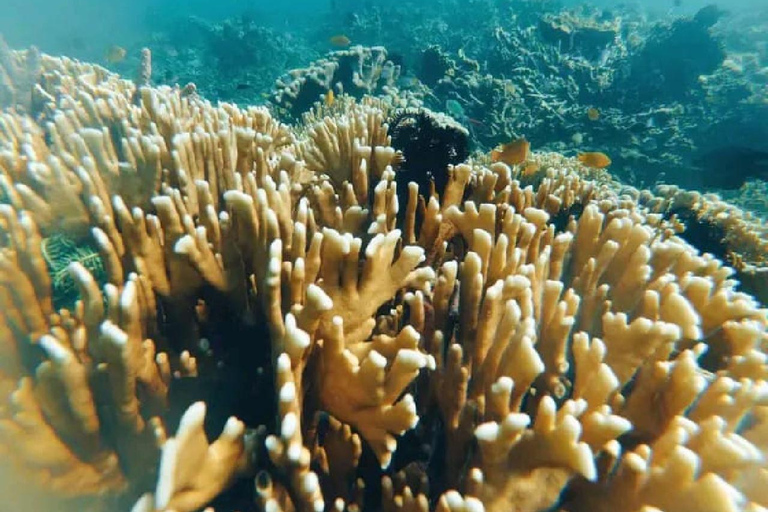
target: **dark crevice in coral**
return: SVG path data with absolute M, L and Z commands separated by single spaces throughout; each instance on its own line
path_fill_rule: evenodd
M 724 228 L 699 216 L 692 210 L 685 208 L 675 208 L 665 212 L 665 218 L 669 219 L 675 216 L 684 224 L 685 230 L 677 235 L 702 253 L 709 253 L 726 264 L 732 264 L 732 252 L 729 247 L 726 239 L 727 233 Z M 734 289 L 755 295 L 755 290 L 750 290 L 746 276 L 739 269 L 735 269 L 735 278 L 739 281 Z
M 175 431 L 182 416 L 188 406 L 197 401 L 203 401 L 208 405 L 204 425 L 208 439 L 216 439 L 221 433 L 228 419 L 233 416 L 243 421 L 250 436 L 265 438 L 264 432 L 275 432 L 277 428 L 277 405 L 271 357 L 271 345 L 268 324 L 260 312 L 254 317 L 226 308 L 215 308 L 216 304 L 226 303 L 215 299 L 216 292 L 208 290 L 206 303 L 211 305 L 209 310 L 210 318 L 202 324 L 200 336 L 207 340 L 209 346 L 192 351 L 198 361 L 199 376 L 192 378 L 174 379 L 171 384 L 169 401 L 172 407 L 165 418 L 168 432 Z M 239 479 L 232 487 L 219 495 L 211 505 L 216 509 L 250 512 L 255 509 L 253 479 Z M 255 469 L 266 469 L 271 466 L 262 441 L 250 443 L 254 448 L 251 459 L 255 461 Z M 270 472 L 273 476 L 280 474 L 272 468 Z
M 567 228 L 572 218 L 577 221 L 578 221 L 582 214 L 585 206 L 581 203 L 575 203 L 567 208 L 562 208 L 555 214 L 550 217 L 550 224 L 554 226 L 557 233 L 564 232 Z
M 398 212 L 398 219 L 401 224 L 406 210 L 408 198 L 407 190 L 409 182 L 415 182 L 419 188 L 419 195 L 429 199 L 433 183 L 436 194 L 442 195 L 449 178 L 448 166 L 463 163 L 469 155 L 469 132 L 450 117 L 424 109 L 406 109 L 395 114 L 388 122 L 392 146 L 403 153 L 404 161 L 397 172 L 396 179 L 398 191 L 405 191 L 398 194 L 399 207 Z

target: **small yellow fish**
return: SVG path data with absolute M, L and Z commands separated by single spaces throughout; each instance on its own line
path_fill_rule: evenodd
M 531 161 L 526 161 L 521 167 L 521 176 L 528 177 L 533 175 L 542 167 L 537 162 Z
M 598 120 L 600 116 L 600 112 L 597 108 L 593 107 L 592 107 L 587 110 L 587 115 L 588 119 L 592 121 L 596 121 Z
M 345 47 L 350 45 L 351 41 L 348 37 L 342 34 L 337 35 L 333 36 L 328 40 L 333 46 L 340 47 Z
M 325 95 L 324 98 L 324 102 L 326 107 L 328 107 L 332 106 L 335 100 L 335 97 L 332 89 L 329 89 Z
M 530 144 L 524 137 L 505 144 L 491 151 L 491 159 L 494 163 L 500 161 L 508 165 L 517 165 L 523 163 L 528 159 L 530 148 Z
M 577 157 L 580 162 L 586 166 L 599 169 L 602 169 L 611 165 L 611 160 L 605 153 L 599 152 L 582 152 L 584 153 L 579 153 Z
M 108 50 L 105 57 L 108 63 L 115 64 L 121 62 L 125 59 L 127 52 L 124 48 L 117 45 L 112 45 Z

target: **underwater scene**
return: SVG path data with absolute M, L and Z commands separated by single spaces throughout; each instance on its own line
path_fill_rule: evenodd
M 262 0 L 0 0 L 0 512 L 768 512 L 768 0 L 299 0 L 279 3 Z

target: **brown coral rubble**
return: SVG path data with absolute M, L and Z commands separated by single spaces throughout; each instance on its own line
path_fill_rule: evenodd
M 138 86 L 85 63 L 12 53 L 15 68 L 35 64 L 36 82 L 12 97 L 36 100 L 0 115 L 0 388 L 0 489 L 16 510 L 194 511 L 212 505 L 218 510 L 665 511 L 760 510 L 767 505 L 768 385 L 768 317 L 755 298 L 736 290 L 731 267 L 678 238 L 674 223 L 604 180 L 584 177 L 575 161 L 552 155 L 535 155 L 540 170 L 523 182 L 520 170 L 500 162 L 485 166 L 471 162 L 449 167 L 445 190 L 422 196 L 416 183 L 399 190 L 395 178 L 400 155 L 391 147 L 384 113 L 372 103 L 345 102 L 345 111 L 308 119 L 309 126 L 295 132 L 262 109 L 210 104 L 184 88 Z M 62 233 L 79 243 L 93 243 L 105 271 L 101 283 L 76 259 L 67 268 L 80 293 L 74 305 L 58 306 L 41 240 Z M 184 399 L 179 389 L 218 387 L 233 374 L 249 383 L 225 396 L 216 392 Z

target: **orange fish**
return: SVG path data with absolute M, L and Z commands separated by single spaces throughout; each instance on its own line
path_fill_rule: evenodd
M 540 168 L 540 165 L 538 163 L 531 161 L 524 163 L 521 169 L 521 175 L 525 177 L 531 176 L 537 172 Z
M 530 144 L 524 137 L 505 144 L 491 151 L 491 158 L 492 162 L 498 162 L 500 161 L 508 165 L 517 165 L 522 163 L 528 159 L 530 148 Z
M 325 95 L 324 98 L 325 105 L 328 107 L 332 106 L 335 100 L 335 97 L 332 89 L 329 89 Z
M 582 153 L 579 153 L 577 157 L 580 162 L 586 166 L 594 168 L 601 169 L 607 167 L 611 164 L 611 160 L 605 153 L 599 152 L 586 152 Z
M 597 108 L 593 107 L 592 107 L 587 110 L 587 116 L 589 120 L 594 121 L 598 120 L 600 116 L 600 112 Z
M 340 47 L 345 47 L 349 45 L 351 41 L 348 37 L 342 34 L 341 34 L 330 37 L 329 41 L 333 46 Z

